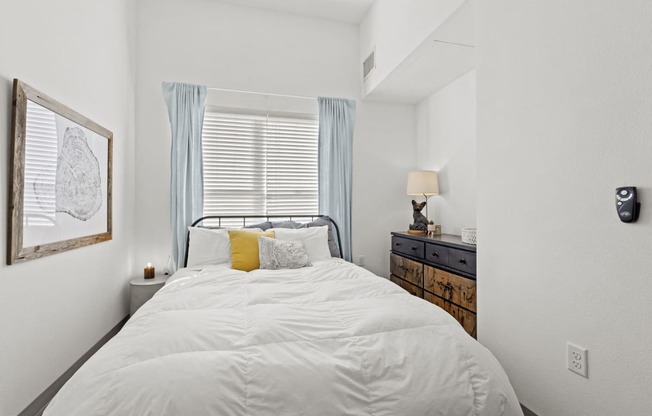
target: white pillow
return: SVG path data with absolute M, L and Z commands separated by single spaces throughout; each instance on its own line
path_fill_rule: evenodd
M 287 241 L 299 241 L 303 243 L 311 263 L 316 261 L 327 260 L 331 258 L 328 242 L 328 226 L 324 226 L 320 227 L 314 227 L 295 229 L 273 228 L 276 240 Z
M 190 234 L 189 238 L 188 259 L 186 267 L 223 264 L 231 262 L 231 256 L 228 229 L 214 229 L 199 227 L 188 227 Z M 242 228 L 243 231 L 262 232 L 260 228 Z

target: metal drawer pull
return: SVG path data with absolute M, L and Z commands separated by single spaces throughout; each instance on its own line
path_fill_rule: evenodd
M 396 245 L 394 246 L 401 246 L 402 244 L 398 242 L 394 244 Z
M 410 250 L 416 251 L 418 248 L 414 246 L 410 248 L 412 249 Z
M 432 256 L 437 257 L 439 257 L 439 254 L 437 252 L 433 252 L 432 255 Z
M 466 264 L 466 260 L 463 258 L 461 258 L 457 261 L 462 264 Z

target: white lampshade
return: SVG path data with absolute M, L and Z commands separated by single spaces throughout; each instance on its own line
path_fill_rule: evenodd
M 415 171 L 408 174 L 407 189 L 407 195 L 416 195 L 423 196 L 421 195 L 431 196 L 439 194 L 437 171 Z

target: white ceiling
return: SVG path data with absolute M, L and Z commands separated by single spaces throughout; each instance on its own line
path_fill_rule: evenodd
M 352 23 L 356 24 L 360 23 L 375 0 L 221 0 L 222 2 L 244 6 L 289 13 L 318 18 L 328 19 L 348 23 Z

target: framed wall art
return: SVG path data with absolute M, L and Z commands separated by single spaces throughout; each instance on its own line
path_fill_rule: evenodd
M 8 250 L 7 263 L 12 264 L 110 240 L 112 236 L 112 145 L 113 135 L 110 131 L 33 88 L 18 80 L 14 80 L 12 130 L 11 174 L 9 204 Z

